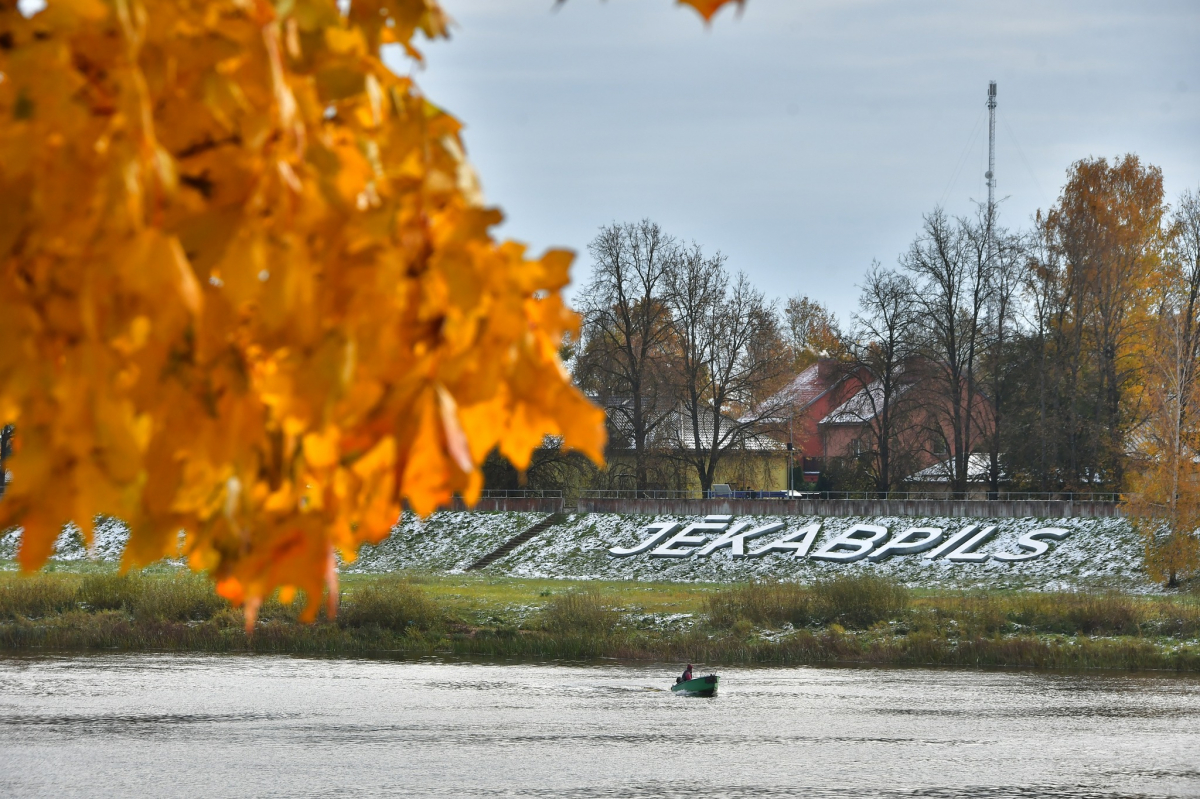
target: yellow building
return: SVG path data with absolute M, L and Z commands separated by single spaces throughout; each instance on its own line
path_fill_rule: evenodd
M 786 446 L 764 431 L 725 417 L 718 421 L 709 415 L 700 420 L 699 447 L 691 417 L 681 411 L 672 411 L 655 426 L 642 458 L 646 474 L 644 488 L 648 490 L 701 494 L 700 470 L 713 468 L 711 484 L 726 484 L 736 491 L 785 491 L 788 487 L 789 453 Z M 626 417 L 609 407 L 609 445 L 607 450 L 608 468 L 597 476 L 595 488 L 626 491 L 636 488 L 637 455 L 628 425 L 622 424 Z M 713 448 L 714 432 L 718 445 Z

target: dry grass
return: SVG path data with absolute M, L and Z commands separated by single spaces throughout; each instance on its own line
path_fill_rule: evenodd
M 709 621 L 715 628 L 731 627 L 741 619 L 760 625 L 779 627 L 786 622 L 796 626 L 839 624 L 845 628 L 865 629 L 882 620 L 893 618 L 906 610 L 910 602 L 909 590 L 893 581 L 869 574 L 858 576 L 840 577 L 815 583 L 811 586 L 778 582 L 755 582 L 736 586 L 709 596 L 707 606 Z
M 590 587 L 584 590 L 564 592 L 552 595 L 541 609 L 538 620 L 542 629 L 559 634 L 609 635 L 615 630 L 620 620 L 620 613 L 616 610 L 612 601 L 597 589 Z
M 167 577 L 143 574 L 118 575 L 115 571 L 84 574 L 56 573 L 0 576 L 0 619 L 28 618 L 33 619 L 74 610 L 95 612 L 120 611 L 142 620 L 184 621 L 206 619 L 229 606 L 214 593 L 210 582 L 201 576 L 186 572 L 173 573 Z
M 769 582 L 752 582 L 714 593 L 707 598 L 706 607 L 709 623 L 715 628 L 730 628 L 742 620 L 761 626 L 778 627 L 786 623 L 803 627 L 812 621 L 814 600 L 812 590 L 808 587 L 793 583 Z
M 246 638 L 241 613 L 216 596 L 205 578 L 173 569 L 123 576 L 95 568 L 81 573 L 60 572 L 25 576 L 0 572 L 0 650 L 25 651 L 113 649 L 179 651 L 264 651 L 350 655 L 393 651 L 552 659 L 626 658 L 717 663 L 836 663 L 1200 670 L 1200 606 L 1195 597 L 1151 598 L 1112 594 L 912 592 L 893 582 L 869 576 L 837 579 L 810 584 L 754 583 L 731 586 L 543 581 L 467 576 L 349 576 L 336 621 L 296 622 L 303 596 L 295 604 L 265 603 L 253 636 Z M 674 622 L 646 622 L 647 617 L 672 617 Z
M 442 628 L 445 623 L 445 615 L 420 587 L 410 582 L 397 578 L 388 578 L 358 588 L 347 596 L 338 613 L 337 622 L 342 628 L 360 628 L 375 627 L 395 633 L 406 633 L 410 631 L 426 632 Z

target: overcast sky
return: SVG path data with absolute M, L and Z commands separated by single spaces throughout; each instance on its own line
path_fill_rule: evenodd
M 677 236 L 725 253 L 731 268 L 744 270 L 772 297 L 803 293 L 826 302 L 844 319 L 855 307 L 859 280 L 873 258 L 892 265 L 920 228 L 922 214 L 941 204 L 952 213 L 969 213 L 972 200 L 986 199 L 986 83 L 998 81 L 997 175 L 1004 222 L 1018 227 L 1055 200 L 1069 164 L 1081 158 L 1134 152 L 1163 169 L 1169 198 L 1200 185 L 1200 2 L 903 2 L 840 0 L 748 0 L 743 14 L 725 8 L 707 29 L 696 14 L 667 0 L 569 0 L 555 11 L 553 0 L 442 0 L 457 24 L 450 42 L 424 43 L 428 66 L 413 73 L 429 98 L 466 122 L 465 140 L 489 201 L 507 212 L 501 235 L 526 242 L 537 252 L 556 245 L 578 251 L 574 279 L 582 282 L 590 268 L 585 246 L 603 224 L 649 217 Z M 411 72 L 409 63 L 395 59 L 397 71 Z

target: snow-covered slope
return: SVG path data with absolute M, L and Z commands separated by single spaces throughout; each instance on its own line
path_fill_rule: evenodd
M 883 526 L 892 534 L 914 527 L 939 527 L 949 535 L 969 524 L 997 527 L 995 535 L 979 548 L 980 553 L 1020 552 L 1017 542 L 1019 535 L 1049 526 L 1069 530 L 1062 541 L 1050 541 L 1049 551 L 1039 558 L 1014 564 L 991 559 L 981 563 L 955 563 L 941 558 L 930 560 L 922 554 L 896 555 L 879 562 L 831 563 L 778 551 L 756 558 L 734 558 L 727 547 L 704 557 L 654 558 L 645 553 L 617 559 L 608 552 L 611 547 L 633 547 L 646 537 L 645 526 L 660 521 L 692 522 L 700 519 L 576 513 L 488 567 L 488 572 L 530 577 L 691 581 L 731 581 L 761 578 L 809 580 L 834 574 L 861 571 L 888 574 L 912 586 L 1017 587 L 1052 589 L 1084 585 L 1139 590 L 1152 589 L 1141 568 L 1142 544 L 1129 522 L 1121 518 L 1030 519 L 985 519 L 878 517 L 867 518 L 753 517 L 754 526 L 780 522 L 785 529 L 753 541 L 758 545 L 818 522 L 823 524 L 811 552 L 857 522 Z M 448 561 L 444 551 L 456 543 L 440 541 L 440 534 L 453 529 L 443 524 L 429 537 L 393 537 L 376 548 L 372 559 L 351 565 L 350 570 L 372 571 L 385 563 L 387 568 L 442 569 Z M 482 537 L 482 532 L 467 532 L 462 547 L 474 550 L 471 536 Z M 472 514 L 460 514 L 468 524 Z
M 128 537 L 128 528 L 117 519 L 101 518 L 95 524 L 93 546 L 90 554 L 84 546 L 81 531 L 74 525 L 68 525 L 56 541 L 54 561 L 77 561 L 89 558 L 104 561 L 119 561 Z M 15 559 L 20 541 L 20 528 L 0 534 L 0 561 Z
M 778 522 L 783 528 L 746 543 L 747 551 L 818 522 L 822 525 L 810 553 L 855 524 L 879 525 L 893 535 L 913 527 L 943 528 L 947 536 L 970 524 L 997 527 L 995 534 L 977 549 L 982 553 L 1019 553 L 1018 536 L 1045 527 L 1066 529 L 1061 540 L 1048 540 L 1049 550 L 1037 559 L 1009 563 L 992 558 L 980 563 L 951 562 L 944 557 L 929 559 L 925 553 L 895 555 L 876 562 L 833 563 L 776 551 L 756 558 L 734 558 L 728 546 L 703 557 L 659 558 L 645 552 L 628 557 L 612 557 L 610 547 L 632 547 L 646 538 L 646 525 L 666 521 L 690 523 L 701 519 L 600 514 L 573 514 L 486 568 L 487 573 L 527 577 L 693 581 L 734 581 L 763 578 L 807 581 L 840 573 L 872 572 L 890 575 L 913 587 L 1021 587 L 1043 589 L 1092 587 L 1147 591 L 1155 589 L 1142 570 L 1142 543 L 1128 521 L 1120 518 L 1020 519 L 980 519 L 885 517 L 761 517 L 733 519 L 759 526 Z M 544 517 L 535 513 L 440 512 L 423 521 L 407 514 L 390 537 L 376 547 L 364 547 L 355 561 L 344 566 L 347 572 L 376 573 L 406 569 L 458 572 Z M 117 560 L 126 534 L 120 524 L 111 523 L 98 528 L 93 557 Z M 76 534 L 63 533 L 56 558 L 70 560 L 88 557 Z M 0 559 L 13 558 L 18 540 L 16 532 L 0 537 Z

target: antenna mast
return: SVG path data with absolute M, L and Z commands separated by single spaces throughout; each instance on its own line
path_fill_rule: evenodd
M 996 81 L 989 81 L 987 107 L 989 111 L 989 136 L 988 169 L 985 175 L 988 189 L 988 199 L 987 212 L 989 229 L 991 225 L 994 213 L 994 190 L 996 185 L 994 168 L 995 164 L 995 117 L 997 86 Z

